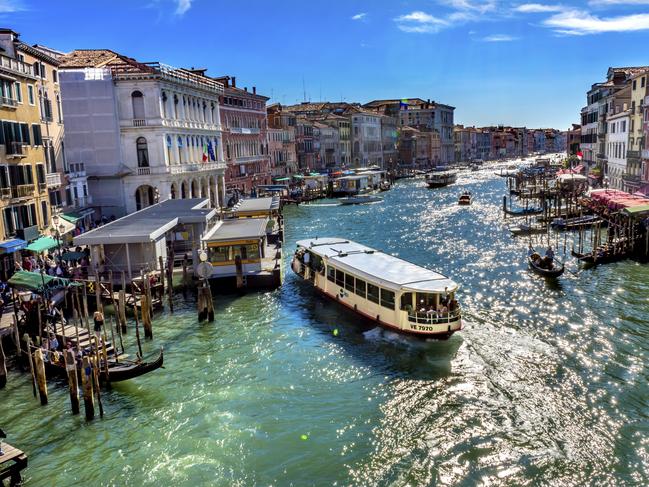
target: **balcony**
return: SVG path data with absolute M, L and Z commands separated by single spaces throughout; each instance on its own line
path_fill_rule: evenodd
M 69 179 L 75 179 L 86 178 L 86 174 L 85 167 L 84 163 L 70 163 L 65 173 Z
M 3 55 L 0 58 L 0 70 L 13 74 L 17 74 L 23 76 L 25 76 L 36 79 L 33 72 L 33 68 L 31 65 Z
M 23 147 L 22 142 L 11 141 L 6 143 L 6 158 L 23 158 L 27 156 L 26 151 Z
M 186 173 L 207 171 L 224 170 L 225 168 L 225 164 L 221 162 L 212 162 L 208 163 L 173 164 L 168 166 L 140 167 L 136 168 L 136 174 L 139 176 L 159 175 L 166 174 L 182 174 Z
M 7 187 L 5 188 L 0 188 L 0 199 L 9 199 L 12 197 L 12 193 L 11 188 Z
M 268 156 L 264 155 L 257 155 L 259 156 L 254 156 L 236 157 L 233 163 L 238 164 L 244 164 L 246 163 L 259 161 L 263 161 L 267 160 Z
M 146 120 L 144 119 L 133 119 L 132 122 L 134 127 L 141 127 L 146 126 Z
M 11 187 L 11 197 L 16 199 L 19 198 L 30 198 L 34 196 L 35 190 L 35 186 L 32 184 L 20 185 Z
M 16 108 L 17 104 L 17 102 L 15 99 L 6 97 L 0 97 L 0 105 L 1 105 L 6 108 Z
M 53 188 L 60 187 L 62 183 L 61 177 L 61 173 L 52 173 L 46 175 L 46 184 L 47 188 Z
M 258 128 L 233 127 L 229 127 L 229 132 L 235 134 L 242 134 L 257 135 L 260 133 L 260 129 Z
M 641 152 L 638 150 L 627 150 L 627 160 L 635 160 L 639 161 L 641 157 Z

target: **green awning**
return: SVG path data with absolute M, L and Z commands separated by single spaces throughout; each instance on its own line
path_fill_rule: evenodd
M 78 213 L 74 212 L 70 213 L 64 213 L 60 214 L 61 218 L 71 223 L 75 223 L 79 220 L 83 218 L 83 216 Z
M 649 204 L 645 204 L 647 205 L 642 205 L 634 206 L 623 209 L 623 213 L 624 212 L 629 215 L 634 216 L 640 216 L 645 214 L 649 214 Z
M 59 244 L 55 238 L 49 237 L 40 237 L 34 241 L 29 244 L 25 249 L 38 253 L 57 247 Z
M 82 284 L 73 282 L 68 279 L 50 276 L 43 273 L 20 270 L 14 273 L 12 277 L 8 280 L 8 284 L 17 289 L 29 290 L 35 292 L 41 293 L 45 290 L 54 290 L 72 285 L 77 286 Z
M 304 176 L 300 175 L 293 175 L 293 178 L 296 179 L 303 179 Z
M 25 249 L 38 253 L 57 247 L 59 244 L 55 238 L 43 236 L 35 240 L 29 244 Z
M 287 177 L 283 177 L 281 178 L 274 178 L 274 181 L 288 181 L 291 179 Z

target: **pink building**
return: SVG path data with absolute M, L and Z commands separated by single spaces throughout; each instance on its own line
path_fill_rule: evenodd
M 256 185 L 270 184 L 272 180 L 267 135 L 267 123 L 266 102 L 270 98 L 257 94 L 255 86 L 249 92 L 247 88 L 240 89 L 236 85 L 236 77 L 224 76 L 215 79 L 223 84 L 224 88 L 223 100 L 219 105 L 220 114 L 223 131 L 223 138 L 224 154 L 226 162 L 225 181 L 227 189 L 237 189 L 249 194 Z

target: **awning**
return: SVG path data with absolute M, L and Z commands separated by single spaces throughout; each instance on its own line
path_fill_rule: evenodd
M 291 179 L 287 177 L 282 177 L 280 178 L 274 178 L 274 181 L 288 181 Z
M 41 293 L 45 290 L 54 290 L 72 285 L 77 286 L 82 284 L 73 282 L 68 279 L 50 276 L 43 273 L 20 270 L 14 273 L 12 277 L 9 279 L 8 284 L 17 289 L 23 289 Z
M 55 238 L 49 237 L 41 237 L 26 246 L 27 250 L 38 253 L 57 247 L 59 244 Z
M 645 214 L 649 214 L 649 204 L 643 204 L 645 205 L 641 205 L 624 208 L 622 211 L 627 214 L 628 214 L 632 216 L 640 216 Z
M 82 219 L 86 216 L 92 214 L 95 210 L 92 208 L 87 208 L 77 212 L 63 213 L 59 216 L 65 220 L 72 223 L 76 223 L 78 220 Z
M 27 245 L 27 241 L 20 239 L 11 239 L 1 242 L 0 243 L 0 253 L 12 253 L 16 251 L 25 248 Z
M 64 235 L 76 229 L 75 223 L 68 220 L 63 219 L 65 218 L 60 218 L 57 230 L 60 232 L 60 235 Z M 52 220 L 51 224 L 51 228 L 57 228 L 57 224 L 56 226 Z M 61 225 L 63 228 L 62 232 L 61 230 Z

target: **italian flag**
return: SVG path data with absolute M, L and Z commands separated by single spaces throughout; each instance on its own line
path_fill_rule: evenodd
M 203 144 L 203 151 L 202 158 L 202 162 L 207 162 L 208 158 L 208 149 L 207 144 Z
M 577 155 L 577 158 L 581 161 L 583 158 L 583 153 L 582 151 L 578 151 L 576 155 Z

